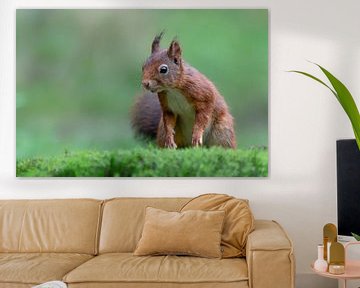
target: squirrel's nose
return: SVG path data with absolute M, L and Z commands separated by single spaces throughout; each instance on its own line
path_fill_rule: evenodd
M 147 89 L 149 89 L 150 85 L 150 81 L 148 80 L 143 80 L 142 83 L 143 87 Z

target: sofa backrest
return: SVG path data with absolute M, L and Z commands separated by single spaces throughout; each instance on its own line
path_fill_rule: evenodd
M 43 252 L 52 252 L 97 254 L 98 233 L 101 216 L 101 209 L 103 201 L 88 199 L 67 199 L 65 200 L 0 200 L 0 252 L 26 252 L 30 253 Z
M 139 239 L 140 239 L 144 222 L 145 208 L 149 206 L 170 211 L 179 211 L 185 203 L 186 203 L 191 199 L 187 198 L 117 198 L 105 201 L 103 208 L 102 222 L 100 231 L 99 252 L 100 253 L 133 252 Z

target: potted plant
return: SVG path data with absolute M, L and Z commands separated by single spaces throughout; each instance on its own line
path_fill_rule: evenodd
M 355 140 L 337 140 L 337 173 L 338 219 L 339 235 L 353 236 L 358 241 L 360 241 L 360 236 L 351 231 L 360 232 L 360 218 L 356 216 L 360 211 L 360 124 L 360 114 L 355 102 L 351 94 L 344 84 L 323 67 L 315 63 L 325 75 L 331 84 L 330 86 L 318 78 L 306 72 L 294 70 L 290 71 L 304 75 L 320 83 L 329 89 L 339 102 L 350 120 L 355 136 Z

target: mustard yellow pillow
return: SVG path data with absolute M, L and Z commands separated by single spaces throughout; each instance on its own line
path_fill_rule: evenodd
M 181 211 L 196 210 L 216 211 L 220 210 L 226 213 L 222 235 L 221 246 L 223 252 L 222 254 L 222 258 L 243 257 L 246 253 L 246 245 L 248 234 L 254 230 L 254 218 L 249 206 L 247 200 L 237 199 L 231 196 L 223 194 L 204 194 L 192 199 L 182 207 Z
M 225 213 L 224 211 L 209 211 L 191 210 L 183 212 L 170 212 L 150 207 L 146 208 L 145 220 L 141 237 L 133 254 L 138 256 L 151 255 L 189 255 L 210 258 L 221 258 L 221 235 Z

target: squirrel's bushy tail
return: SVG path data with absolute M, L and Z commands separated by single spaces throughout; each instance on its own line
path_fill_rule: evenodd
M 156 139 L 158 127 L 162 112 L 159 100 L 157 94 L 146 92 L 138 98 L 135 103 L 132 109 L 131 114 L 131 124 L 133 129 L 136 136 L 143 139 Z

